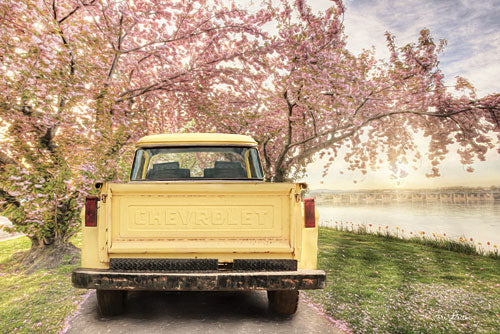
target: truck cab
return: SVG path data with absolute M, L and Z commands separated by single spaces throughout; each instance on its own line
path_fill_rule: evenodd
M 317 257 L 317 217 L 313 199 L 304 198 L 307 187 L 304 183 L 265 183 L 256 142 L 251 137 L 233 134 L 164 134 L 144 137 L 137 142 L 129 183 L 96 183 L 98 195 L 87 197 L 83 216 L 82 267 L 74 270 L 72 277 L 73 286 L 80 288 L 96 289 L 99 309 L 104 316 L 114 315 L 122 312 L 127 293 L 131 290 L 197 291 L 267 290 L 271 310 L 288 316 L 296 312 L 298 301 L 298 289 L 323 289 L 325 282 L 325 272 L 316 269 Z

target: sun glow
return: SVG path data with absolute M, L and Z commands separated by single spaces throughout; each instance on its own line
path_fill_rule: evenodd
M 390 173 L 390 177 L 396 184 L 396 186 L 402 186 L 406 178 L 409 174 L 409 166 L 405 162 L 399 161 L 397 161 L 390 165 L 389 169 Z

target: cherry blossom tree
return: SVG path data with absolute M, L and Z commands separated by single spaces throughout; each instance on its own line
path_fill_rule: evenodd
M 500 94 L 478 98 L 471 83 L 460 77 L 454 87 L 446 87 L 438 58 L 445 45 L 445 41 L 436 42 L 427 30 L 423 29 L 417 42 L 397 47 L 393 34 L 387 34 L 387 45 L 391 55 L 389 60 L 377 60 L 370 50 L 356 56 L 347 50 L 342 22 L 344 10 L 342 2 L 337 2 L 324 13 L 314 14 L 304 1 L 299 0 L 290 5 L 285 0 L 274 18 L 279 31 L 276 36 L 274 52 L 267 55 L 263 69 L 267 74 L 248 82 L 242 78 L 231 90 L 206 86 L 197 99 L 188 101 L 203 112 L 203 121 L 194 126 L 199 130 L 214 130 L 226 132 L 247 133 L 257 139 L 262 149 L 267 177 L 274 181 L 282 181 L 299 176 L 314 157 L 329 157 L 324 173 L 338 156 L 341 148 L 346 148 L 348 152 L 344 157 L 351 169 L 366 173 L 367 169 L 380 167 L 383 161 L 411 163 L 410 159 L 417 160 L 424 154 L 434 166 L 427 176 L 439 176 L 439 164 L 449 152 L 449 147 L 454 143 L 458 144 L 462 163 L 469 166 L 475 159 L 484 160 L 486 152 L 497 145 L 500 132 Z M 427 152 L 418 152 L 415 139 L 424 136 L 430 143 Z
M 58 0 L 0 0 L 0 48 L 1 70 L 0 125 L 2 140 L 0 155 L 0 208 L 13 222 L 17 231 L 24 232 L 30 237 L 33 247 L 63 244 L 77 231 L 80 223 L 79 212 L 85 196 L 93 191 L 93 181 L 97 179 L 124 179 L 123 165 L 129 167 L 131 152 L 126 150 L 127 144 L 148 132 L 152 124 L 158 123 L 153 111 L 160 109 L 175 113 L 174 95 L 194 91 L 228 71 L 226 63 L 237 61 L 244 62 L 246 56 L 259 51 L 266 37 L 259 28 L 270 19 L 268 7 L 252 14 L 223 1 L 185 0 L 168 1 Z M 178 126 L 173 119 L 161 124 L 165 132 Z

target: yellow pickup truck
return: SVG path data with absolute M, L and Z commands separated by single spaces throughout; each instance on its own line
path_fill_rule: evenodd
M 255 140 L 248 136 L 231 134 L 165 134 L 142 137 L 137 144 L 129 183 L 96 183 L 100 195 L 87 197 L 83 217 L 82 267 L 74 270 L 72 274 L 73 285 L 78 288 L 96 289 L 99 310 L 105 317 L 123 312 L 127 291 L 148 290 L 171 291 L 210 291 L 267 290 L 271 310 L 280 314 L 290 315 L 296 312 L 299 298 L 298 289 L 323 289 L 325 282 L 325 272 L 316 269 L 317 259 L 317 216 L 313 199 L 305 199 L 306 184 L 264 182 L 264 177 Z

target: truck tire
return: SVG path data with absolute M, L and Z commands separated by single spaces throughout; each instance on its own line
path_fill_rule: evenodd
M 117 290 L 105 290 L 97 289 L 96 292 L 98 304 L 99 311 L 102 316 L 114 316 L 123 313 L 127 294 L 127 291 Z
M 279 291 L 267 291 L 270 309 L 274 312 L 281 315 L 293 315 L 297 310 L 299 298 L 299 290 L 281 290 Z

